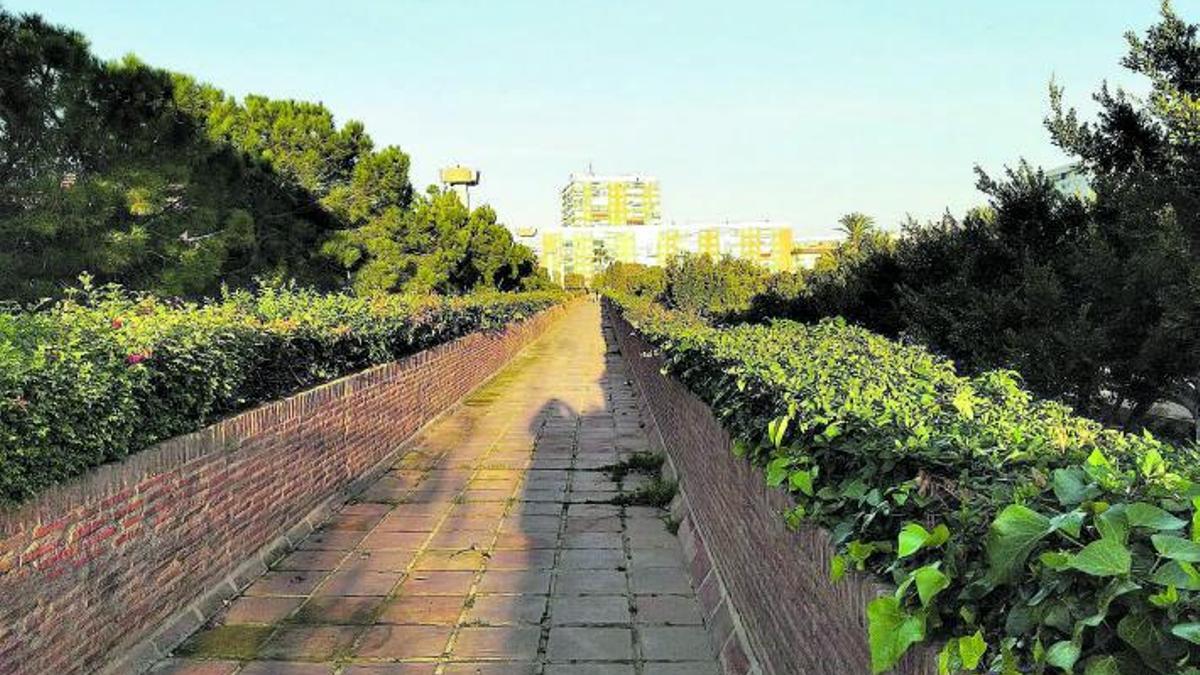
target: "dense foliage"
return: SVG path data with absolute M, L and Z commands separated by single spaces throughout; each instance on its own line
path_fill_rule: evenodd
M 749 261 L 726 256 L 714 259 L 707 254 L 684 253 L 671 257 L 664 269 L 635 263 L 614 262 L 594 279 L 594 285 L 602 290 L 651 298 L 669 307 L 712 320 L 719 320 L 746 312 L 757 297 L 777 288 L 771 281 L 773 277 L 764 268 Z
M 187 76 L 152 68 L 131 57 L 110 64 L 93 57 L 83 36 L 30 15 L 17 16 L 0 10 L 0 269 L 0 298 L 23 301 L 57 296 L 85 270 L 100 280 L 167 295 L 213 295 L 222 285 L 246 286 L 259 276 L 329 288 L 348 284 L 367 290 L 466 292 L 472 289 L 546 285 L 535 273 L 531 252 L 515 243 L 489 207 L 469 213 L 450 195 L 415 196 L 409 177 L 409 157 L 394 145 L 378 149 L 359 121 L 336 125 L 332 113 L 321 104 L 251 95 L 239 100 Z M 413 258 L 436 252 L 415 264 Z
M 836 315 L 891 336 L 905 336 L 948 356 L 970 373 L 998 367 L 1019 370 L 1033 392 L 1068 402 L 1082 413 L 1111 424 L 1141 423 L 1155 401 L 1180 398 L 1195 411 L 1200 410 L 1200 180 L 1200 48 L 1196 29 L 1164 5 L 1162 20 L 1143 37 L 1130 34 L 1125 66 L 1149 79 L 1150 95 L 1144 100 L 1105 87 L 1095 97 L 1102 110 L 1096 123 L 1081 122 L 1074 111 L 1063 108 L 1059 89 L 1052 89 L 1053 114 L 1047 123 L 1057 144 L 1075 157 L 1091 180 L 1094 195 L 1063 194 L 1046 175 L 1023 164 L 998 180 L 980 173 L 979 187 L 991 198 L 988 206 L 934 223 L 907 223 L 904 235 L 893 242 L 858 218 L 844 224 L 848 240 L 809 277 L 807 290 L 794 300 L 758 313 L 810 321 Z
M 709 404 L 735 440 L 735 451 L 764 466 L 768 484 L 789 489 L 797 505 L 785 516 L 793 527 L 808 522 L 827 528 L 839 553 L 829 573 L 836 579 L 849 568 L 872 571 L 893 581 L 898 589 L 871 602 L 867 609 L 873 670 L 889 670 L 914 643 L 947 641 L 939 656 L 944 671 L 1129 673 L 1194 672 L 1200 658 L 1200 503 L 1195 451 L 1172 447 L 1147 436 L 1127 435 L 1073 415 L 1063 404 L 1035 400 L 1011 371 L 989 371 L 970 378 L 957 375 L 951 362 L 834 319 L 810 326 L 788 321 L 720 328 L 640 298 L 614 295 L 629 320 L 663 353 L 669 371 Z
M 473 331 L 497 328 L 562 301 L 558 292 L 512 294 L 484 293 L 452 298 L 392 295 L 356 296 L 273 289 L 229 293 L 219 301 L 202 304 L 168 301 L 111 287 L 95 289 L 85 286 L 46 310 L 0 314 L 0 502 L 21 500 L 46 486 L 144 448 L 157 441 L 194 430 L 222 416 L 320 382 L 396 358 Z

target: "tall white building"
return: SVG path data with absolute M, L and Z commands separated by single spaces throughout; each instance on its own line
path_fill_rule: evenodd
M 566 227 L 659 225 L 661 220 L 659 183 L 656 178 L 639 174 L 613 175 L 597 175 L 589 173 L 572 173 L 568 185 L 561 191 L 562 209 L 562 225 Z

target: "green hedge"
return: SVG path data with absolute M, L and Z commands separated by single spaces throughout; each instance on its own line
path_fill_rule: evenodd
M 812 325 L 788 322 L 718 329 L 634 297 L 612 296 L 639 331 L 662 351 L 669 372 L 707 402 L 735 440 L 735 451 L 764 466 L 767 483 L 790 490 L 796 505 L 785 517 L 794 528 L 807 521 L 828 529 L 839 552 L 829 573 L 836 580 L 848 569 L 869 570 L 893 582 L 896 592 L 870 602 L 868 638 L 875 672 L 888 671 L 913 643 L 946 643 L 939 656 L 944 671 L 1119 673 L 1193 672 L 1200 659 L 1200 501 L 1195 450 L 1101 428 L 1057 403 L 1034 400 L 1012 372 L 989 372 L 970 379 L 957 375 L 952 364 L 919 347 L 897 343 L 835 319 Z
M 496 329 L 563 301 L 562 293 L 488 294 L 451 299 L 428 297 L 322 295 L 303 291 L 267 290 L 257 294 L 238 292 L 208 304 L 177 303 L 109 288 L 80 291 L 47 310 L 0 313 L 0 503 L 21 501 L 45 487 L 147 447 L 160 440 L 191 431 L 238 410 L 480 330 Z

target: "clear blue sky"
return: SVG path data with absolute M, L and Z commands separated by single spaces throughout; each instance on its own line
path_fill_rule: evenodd
M 891 227 L 907 213 L 924 218 L 963 210 L 983 199 L 974 189 L 973 165 L 996 171 L 1022 157 L 1048 167 L 1063 162 L 1041 125 L 1051 76 L 1066 86 L 1068 101 L 1090 111 L 1090 93 L 1104 80 L 1129 83 L 1116 62 L 1124 51 L 1123 31 L 1152 24 L 1158 0 L 841 0 L 596 2 L 580 0 L 231 1 L 173 2 L 138 0 L 0 0 L 10 11 L 33 11 L 82 31 L 103 58 L 133 52 L 154 65 L 191 73 L 238 96 L 250 93 L 324 101 L 340 119 L 361 118 L 378 144 L 397 144 L 411 155 L 417 185 L 435 181 L 438 166 L 461 161 L 484 171 L 479 197 L 493 204 L 509 226 L 556 224 L 559 191 L 570 171 L 645 172 L 662 179 L 664 218 L 677 221 L 768 218 L 793 222 L 802 236 L 828 233 L 841 213 L 861 209 Z M 1200 0 L 1177 0 L 1176 7 L 1187 19 L 1200 20 Z

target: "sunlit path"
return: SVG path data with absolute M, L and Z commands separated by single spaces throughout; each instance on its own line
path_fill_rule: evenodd
M 544 673 L 550 675 L 651 675 L 716 673 L 716 666 L 679 545 L 657 508 L 613 506 L 613 497 L 647 479 L 627 476 L 620 486 L 600 469 L 648 446 L 621 356 L 606 341 L 597 304 L 580 302 L 542 338 L 454 412 L 427 430 L 384 476 L 235 601 L 219 621 L 183 645 L 179 658 L 159 664 L 156 673 Z

